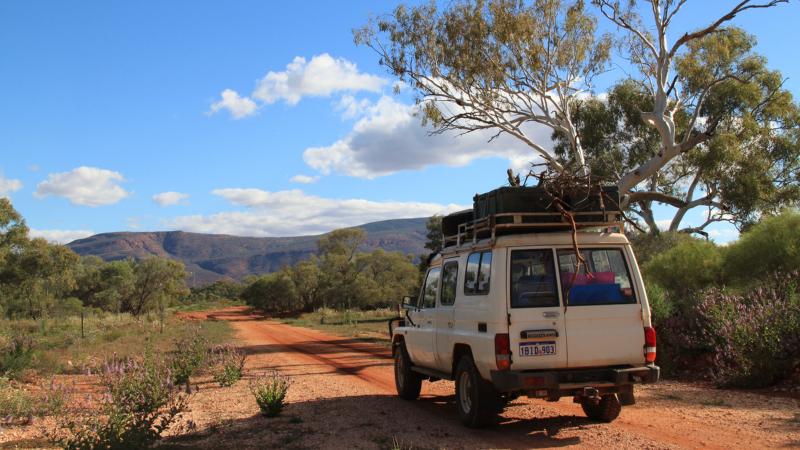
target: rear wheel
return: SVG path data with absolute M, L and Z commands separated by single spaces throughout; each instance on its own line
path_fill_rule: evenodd
M 610 422 L 616 419 L 619 415 L 621 411 L 621 406 L 615 394 L 602 396 L 598 403 L 593 403 L 588 399 L 582 399 L 581 404 L 582 408 L 587 417 L 593 420 L 605 422 Z
M 421 375 L 411 370 L 412 364 L 404 342 L 397 347 L 395 354 L 395 376 L 396 388 L 399 396 L 406 400 L 414 400 L 419 396 L 421 389 L 422 379 Z
M 483 379 L 473 361 L 471 356 L 464 356 L 459 362 L 456 372 L 455 386 L 456 394 L 456 403 L 459 416 L 463 424 L 472 428 L 486 427 L 491 425 L 498 409 L 502 410 L 502 399 L 500 395 L 491 384 Z

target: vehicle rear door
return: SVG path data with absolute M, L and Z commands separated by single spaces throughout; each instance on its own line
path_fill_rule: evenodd
M 566 367 L 568 356 L 566 329 L 558 288 L 555 259 L 556 255 L 552 248 L 519 248 L 509 250 L 507 263 L 509 282 L 508 304 L 510 349 L 512 353 L 511 370 L 524 370 Z
M 642 309 L 629 264 L 633 260 L 627 247 L 603 247 L 589 248 L 581 246 L 580 250 L 581 260 L 578 259 L 573 248 L 561 248 L 557 250 L 563 299 L 568 299 L 565 315 L 567 338 L 568 368 L 645 364 Z

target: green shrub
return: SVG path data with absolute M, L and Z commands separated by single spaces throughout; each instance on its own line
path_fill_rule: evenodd
M 30 365 L 34 350 L 33 339 L 19 335 L 15 335 L 10 338 L 8 343 L 4 347 L 0 348 L 0 374 L 6 374 L 13 378 L 18 378 L 25 369 Z
M 223 387 L 232 386 L 241 378 L 243 370 L 247 357 L 243 350 L 241 349 L 232 342 L 226 342 L 213 348 L 210 355 L 209 361 L 212 368 L 212 378 Z
M 781 270 L 787 273 L 800 268 L 800 213 L 794 210 L 784 210 L 779 216 L 764 218 L 761 222 L 756 224 L 743 234 L 738 241 L 730 245 L 725 254 L 723 266 L 726 274 L 726 282 L 731 285 L 740 287 L 744 289 L 767 282 L 771 279 L 775 272 Z
M 654 325 L 658 325 L 664 323 L 664 321 L 673 315 L 676 309 L 674 304 L 670 302 L 666 291 L 657 283 L 655 281 L 645 280 L 645 287 L 651 312 L 651 320 Z
M 207 358 L 211 345 L 204 332 L 203 328 L 199 325 L 195 326 L 190 325 L 186 327 L 186 335 L 179 339 L 174 340 L 175 345 L 175 349 L 170 356 L 170 360 L 172 371 L 176 384 L 182 384 L 188 382 L 190 378 Z
M 697 291 L 722 283 L 722 248 L 718 248 L 713 242 L 698 240 L 690 240 L 679 244 L 670 250 L 654 257 L 642 267 L 643 276 L 651 282 L 655 282 L 671 294 L 679 294 L 685 291 Z
M 685 242 L 698 241 L 699 239 L 687 233 L 671 232 L 661 232 L 657 234 L 650 233 L 640 234 L 631 240 L 631 245 L 636 256 L 637 262 L 641 267 L 658 255 L 664 253 Z
M 276 371 L 271 373 L 266 373 L 262 376 L 258 375 L 251 382 L 249 387 L 263 415 L 267 417 L 277 417 L 281 413 L 283 406 L 283 401 L 290 385 L 292 380 L 287 376 L 278 374 Z
M 38 399 L 30 391 L 16 387 L 8 377 L 0 376 L 0 421 L 10 417 L 10 419 L 28 417 L 36 404 Z

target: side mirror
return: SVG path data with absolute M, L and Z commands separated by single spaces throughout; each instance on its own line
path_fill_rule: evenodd
M 402 304 L 402 308 L 407 310 L 412 309 L 416 309 L 416 305 L 412 304 L 412 298 L 408 296 L 404 296 L 403 299 Z

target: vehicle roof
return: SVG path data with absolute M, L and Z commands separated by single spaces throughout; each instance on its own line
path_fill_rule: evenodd
M 442 253 L 448 256 L 453 253 L 460 253 L 500 247 L 533 246 L 551 246 L 572 245 L 573 232 L 548 232 L 546 233 L 532 233 L 501 236 L 496 238 L 495 244 L 491 246 L 491 239 L 482 239 L 475 244 L 471 241 L 463 243 L 460 247 L 452 246 L 446 248 L 432 260 L 431 267 L 440 264 L 442 260 Z M 625 235 L 617 232 L 595 231 L 578 231 L 577 236 L 579 245 L 596 245 L 601 244 L 626 245 L 630 243 Z

